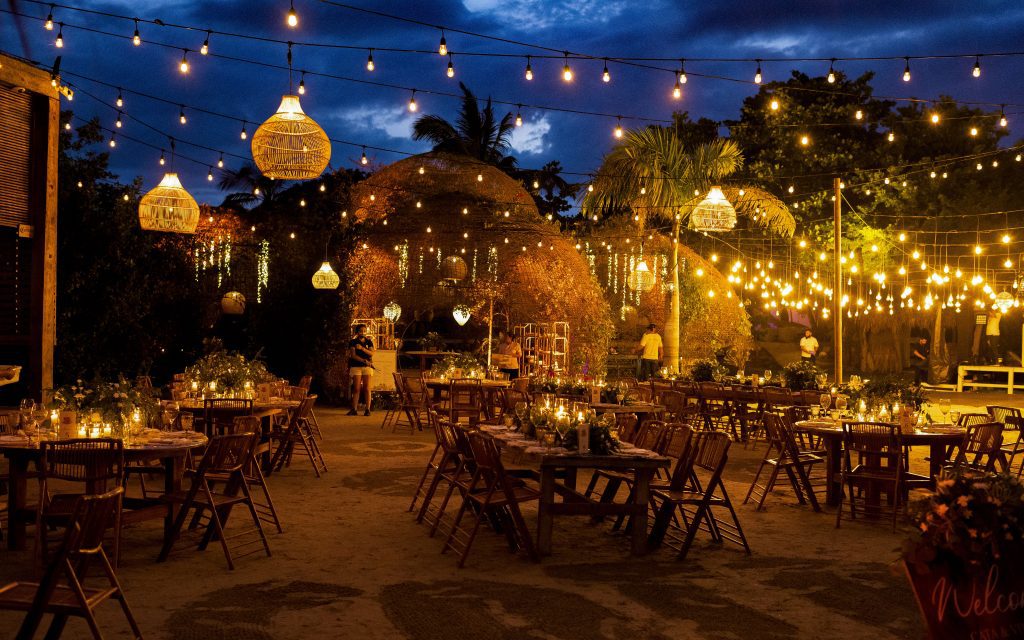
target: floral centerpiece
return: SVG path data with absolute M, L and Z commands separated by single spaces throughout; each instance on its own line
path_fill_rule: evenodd
M 461 377 L 478 377 L 482 378 L 486 372 L 484 364 L 475 356 L 469 353 L 449 354 L 434 363 L 430 370 L 430 377 L 437 378 L 443 377 L 448 378 L 453 377 L 453 373 L 457 373 L 461 370 Z
M 531 392 L 537 392 L 563 395 L 584 396 L 589 397 L 590 392 L 590 388 L 587 382 L 582 379 L 577 379 L 541 377 L 539 378 L 531 379 L 530 388 Z
M 99 380 L 91 382 L 85 382 L 79 378 L 74 384 L 63 386 L 53 390 L 52 405 L 56 410 L 76 412 L 81 420 L 124 425 L 130 422 L 140 425 L 149 424 L 158 411 L 158 402 L 152 393 L 152 389 L 139 387 L 122 376 L 115 382 Z
M 790 390 L 799 391 L 807 389 L 812 390 L 816 388 L 817 383 L 816 379 L 821 373 L 820 369 L 811 361 L 806 359 L 801 359 L 790 363 L 783 368 L 782 374 L 786 385 Z
M 727 372 L 726 368 L 715 359 L 709 358 L 696 360 L 691 367 L 690 376 L 694 382 L 705 382 L 721 380 L 725 376 Z
M 889 407 L 895 404 L 911 406 L 918 410 L 926 401 L 927 397 L 923 389 L 906 378 L 895 376 L 881 376 L 865 381 L 855 378 L 839 387 L 838 392 L 848 397 L 848 406 L 857 407 L 862 400 L 869 407 L 882 405 Z
M 428 332 L 424 337 L 420 339 L 420 345 L 423 350 L 428 351 L 444 351 L 446 344 L 443 338 L 436 332 Z
M 544 405 L 535 402 L 521 420 L 517 415 L 516 421 L 519 430 L 531 437 L 538 437 L 547 432 L 554 433 L 554 442 L 570 450 L 579 450 L 578 436 L 580 427 L 585 425 L 589 432 L 589 452 L 599 455 L 607 455 L 617 450 L 619 446 L 618 441 L 612 434 L 612 428 L 615 424 L 613 414 L 604 414 L 610 418 L 598 419 L 595 412 L 591 410 L 573 412 L 564 405 Z
M 257 360 L 250 360 L 239 354 L 220 350 L 209 353 L 184 371 L 186 382 L 195 382 L 200 389 L 209 389 L 211 382 L 215 383 L 215 390 L 222 392 L 239 391 L 245 388 L 247 382 L 252 386 L 274 379 L 263 363 Z
M 906 570 L 932 638 L 990 638 L 1020 637 L 1020 629 L 1024 629 L 1024 578 L 1020 571 L 1024 557 L 1024 487 L 1018 479 L 1006 474 L 985 479 L 961 475 L 939 480 L 934 494 L 914 505 L 912 519 L 917 531 L 905 544 L 903 558 Z

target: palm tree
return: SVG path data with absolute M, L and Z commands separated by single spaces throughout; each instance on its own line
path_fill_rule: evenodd
M 586 192 L 583 202 L 583 211 L 610 214 L 627 212 L 636 217 L 642 229 L 649 217 L 672 222 L 673 227 L 672 296 L 669 317 L 665 329 L 666 354 L 671 371 L 677 370 L 679 361 L 680 295 L 678 241 L 680 229 L 701 199 L 711 186 L 722 184 L 723 179 L 743 167 L 743 154 L 734 141 L 719 139 L 687 148 L 670 128 L 650 127 L 645 129 L 629 131 L 605 157 L 593 185 L 595 190 Z M 739 214 L 750 216 L 755 223 L 783 236 L 792 236 L 795 230 L 795 221 L 783 202 L 768 192 L 753 186 L 723 186 L 723 192 Z
M 286 182 L 265 177 L 252 163 L 246 163 L 236 170 L 223 168 L 220 172 L 219 189 L 226 191 L 238 189 L 226 196 L 221 206 L 249 209 L 262 203 L 273 201 L 281 192 Z
M 510 139 L 514 129 L 513 114 L 508 113 L 498 121 L 495 115 L 490 97 L 483 108 L 479 109 L 479 100 L 463 83 L 459 83 L 464 95 L 457 121 L 454 125 L 440 116 L 424 115 L 417 119 L 413 128 L 413 140 L 430 140 L 434 145 L 433 151 L 445 152 L 468 156 L 497 167 L 507 173 L 514 171 L 516 163 L 515 157 L 507 155 L 511 148 Z

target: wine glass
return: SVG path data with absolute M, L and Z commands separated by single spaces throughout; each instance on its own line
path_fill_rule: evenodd
M 823 412 L 827 412 L 832 402 L 832 397 L 830 393 L 822 393 L 819 399 L 820 405 Z
M 616 387 L 615 395 L 616 403 L 621 405 L 625 396 L 623 388 L 621 384 Z
M 939 410 L 943 417 L 943 422 L 948 422 L 949 414 L 951 410 L 950 401 L 949 399 L 939 399 L 938 402 Z
M 184 412 L 179 415 L 181 430 L 185 432 L 189 432 L 193 431 L 194 427 L 194 415 L 188 412 Z
M 824 389 L 827 383 L 828 377 L 826 374 L 818 374 L 815 379 L 818 385 L 819 389 Z
M 25 398 L 20 401 L 19 410 L 19 421 L 21 429 L 25 429 L 31 420 L 35 404 L 33 399 L 29 398 Z
M 848 402 L 846 396 L 840 395 L 836 398 L 835 403 L 836 409 L 843 413 L 846 410 Z
M 954 426 L 958 426 L 961 416 L 961 412 L 957 410 L 951 410 L 949 413 L 949 422 Z
M 764 372 L 765 383 L 767 384 L 770 383 L 773 373 L 770 369 L 766 369 Z
M 520 420 L 520 421 L 525 420 L 528 410 L 528 404 L 524 401 L 518 401 L 514 406 L 514 410 L 515 414 Z

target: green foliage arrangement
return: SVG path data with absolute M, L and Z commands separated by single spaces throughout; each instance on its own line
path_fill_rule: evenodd
M 142 424 L 148 424 L 151 418 L 156 415 L 159 405 L 150 388 L 142 388 L 120 376 L 116 381 L 95 380 L 89 383 L 79 379 L 73 383 L 53 390 L 52 407 L 62 411 L 72 411 L 99 419 L 104 422 L 120 423 L 138 409 Z
M 438 332 L 430 331 L 420 339 L 420 346 L 423 350 L 430 351 L 442 351 L 446 348 L 446 344 L 442 336 Z
M 691 365 L 690 378 L 695 382 L 705 382 L 719 380 L 726 374 L 726 369 L 715 359 L 707 358 L 698 360 Z
M 865 382 L 849 382 L 840 386 L 839 392 L 849 398 L 849 406 L 856 407 L 862 399 L 869 407 L 882 404 L 889 405 L 896 403 L 920 408 L 927 400 L 927 395 L 919 385 L 914 384 L 910 378 L 902 376 L 877 376 Z
M 797 391 L 808 389 L 815 389 L 817 384 L 815 379 L 821 372 L 813 362 L 801 359 L 786 365 L 783 370 L 783 376 L 787 387 L 792 390 Z
M 451 377 L 453 369 L 461 369 L 463 377 L 479 377 L 483 376 L 486 371 L 484 363 L 477 357 L 469 353 L 457 353 L 448 355 L 434 363 L 430 370 L 430 377 L 440 377 L 442 376 Z
M 618 450 L 619 446 L 618 440 L 613 437 L 610 428 L 595 418 L 589 418 L 589 451 L 596 455 L 608 455 Z M 578 450 L 579 446 L 577 428 L 568 430 L 562 441 L 562 446 L 573 451 Z
M 241 390 L 247 381 L 254 387 L 258 383 L 274 379 L 263 362 L 256 360 L 250 360 L 237 353 L 230 353 L 222 350 L 209 353 L 184 371 L 186 382 L 197 382 L 200 389 L 207 388 L 210 382 L 217 382 L 217 391 Z

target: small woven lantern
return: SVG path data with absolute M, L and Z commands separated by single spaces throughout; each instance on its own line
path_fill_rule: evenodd
M 145 194 L 141 199 L 139 205 L 139 220 L 141 228 L 145 230 L 194 234 L 199 221 L 200 209 L 195 200 L 182 186 L 176 173 L 167 173 L 157 187 Z
M 466 263 L 460 256 L 449 256 L 442 264 L 442 276 L 445 280 L 460 281 L 464 279 L 468 274 L 468 268 Z
M 298 96 L 285 94 L 277 112 L 264 122 L 254 133 L 251 144 L 254 161 L 263 175 L 276 179 L 304 180 L 318 177 L 326 167 L 331 157 L 331 143 L 326 133 L 317 123 L 304 113 L 300 105 Z
M 655 286 L 655 275 L 650 270 L 645 260 L 641 259 L 636 265 L 634 269 L 629 275 L 627 283 L 630 288 L 635 291 L 646 292 L 650 291 Z
M 706 197 L 695 207 L 690 216 L 689 226 L 696 231 L 709 232 L 718 232 L 731 230 L 735 227 L 737 219 L 735 210 L 731 203 L 725 198 L 724 194 L 719 186 L 713 186 Z
M 453 309 L 453 317 L 460 326 L 464 326 L 469 320 L 471 316 L 471 310 L 466 304 L 458 304 Z
M 312 283 L 315 289 L 337 289 L 340 283 L 340 278 L 333 269 L 328 261 L 324 261 L 321 266 L 312 277 Z
M 241 292 L 233 291 L 225 294 L 221 300 L 221 308 L 223 313 L 227 315 L 240 315 L 244 314 L 246 306 L 246 298 Z
M 391 322 L 393 323 L 397 322 L 401 315 L 402 309 L 395 301 L 391 301 L 384 306 L 383 311 L 383 316 Z

